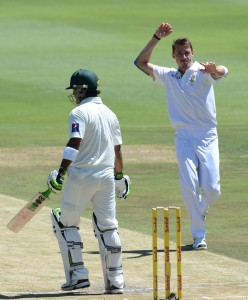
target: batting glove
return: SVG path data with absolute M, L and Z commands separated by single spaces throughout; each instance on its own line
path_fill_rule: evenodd
M 51 191 L 55 193 L 58 192 L 62 191 L 63 184 L 64 180 L 64 176 L 66 171 L 60 167 L 59 172 L 55 170 L 50 173 L 48 177 L 47 184 Z
M 129 194 L 130 194 L 131 182 L 131 181 L 128 175 L 124 175 L 121 173 L 117 173 L 119 174 L 115 174 L 115 185 L 116 197 L 122 200 L 126 199 Z

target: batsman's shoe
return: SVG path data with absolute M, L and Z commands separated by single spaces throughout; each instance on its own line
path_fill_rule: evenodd
M 196 238 L 194 239 L 193 248 L 195 250 L 207 250 L 207 244 L 205 238 Z
M 123 294 L 123 288 L 118 288 L 112 285 L 109 289 L 106 289 L 105 294 Z
M 81 280 L 77 280 L 73 281 L 69 284 L 66 283 L 61 286 L 61 289 L 64 291 L 68 291 L 72 290 L 85 288 L 90 287 L 90 283 L 88 279 L 79 279 Z

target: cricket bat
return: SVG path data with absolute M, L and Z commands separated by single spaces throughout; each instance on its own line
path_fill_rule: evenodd
M 17 214 L 13 217 L 7 225 L 7 228 L 16 233 L 18 233 L 25 225 L 28 222 L 33 218 L 33 216 L 37 214 L 40 210 L 47 202 L 49 200 L 49 196 L 52 190 L 48 189 L 46 191 L 42 192 L 40 192 L 33 197 Z

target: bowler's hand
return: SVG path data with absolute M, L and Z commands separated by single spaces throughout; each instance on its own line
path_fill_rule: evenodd
M 155 33 L 156 36 L 160 38 L 163 38 L 168 36 L 169 35 L 173 32 L 172 26 L 168 23 L 162 23 L 157 29 Z
M 204 74 L 211 74 L 212 78 L 216 80 L 223 77 L 228 75 L 228 71 L 226 67 L 219 65 L 220 66 L 216 66 L 215 62 L 207 62 L 205 63 L 199 63 L 205 68 L 201 70 L 200 71 Z
M 215 63 L 216 62 L 208 62 L 204 63 L 200 62 L 200 64 L 205 68 L 200 70 L 203 74 L 216 74 L 217 72 L 217 67 Z

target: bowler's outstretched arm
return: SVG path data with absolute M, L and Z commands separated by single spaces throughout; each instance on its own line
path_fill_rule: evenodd
M 153 70 L 153 66 L 150 62 L 151 55 L 155 47 L 159 41 L 161 39 L 169 35 L 173 32 L 172 26 L 168 23 L 162 23 L 157 29 L 155 33 L 151 39 L 145 47 L 141 52 L 134 62 L 135 65 L 144 72 L 148 75 L 154 78 Z

